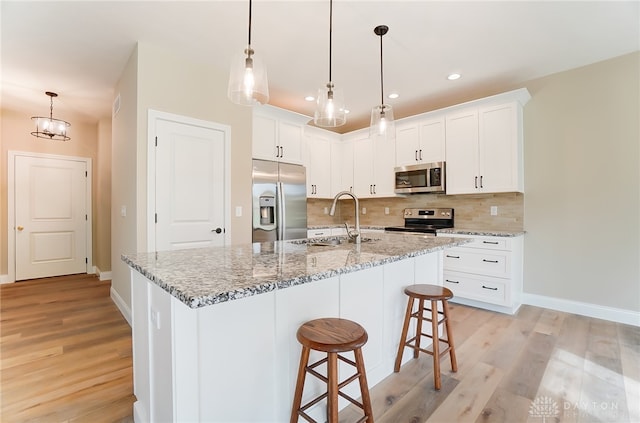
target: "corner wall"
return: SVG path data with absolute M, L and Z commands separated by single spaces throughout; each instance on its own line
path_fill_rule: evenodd
M 640 52 L 553 75 L 526 84 L 533 98 L 524 109 L 525 134 L 525 198 L 524 205 L 525 227 L 524 290 L 529 294 L 626 310 L 640 312 L 640 123 Z

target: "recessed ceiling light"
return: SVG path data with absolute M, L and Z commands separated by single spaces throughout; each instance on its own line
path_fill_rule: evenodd
M 453 73 L 449 75 L 448 75 L 447 79 L 450 80 L 456 80 L 460 78 L 461 76 L 461 75 L 457 73 Z
M 395 99 L 399 97 L 399 94 L 395 93 L 392 93 L 387 96 L 391 99 Z
M 311 96 L 306 96 L 305 99 L 306 101 L 310 102 L 315 100 L 315 97 Z

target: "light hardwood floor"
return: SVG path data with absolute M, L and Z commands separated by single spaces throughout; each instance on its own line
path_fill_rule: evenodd
M 524 305 L 515 317 L 450 303 L 459 370 L 451 374 L 448 359 L 442 362 L 442 390 L 434 391 L 431 358 L 425 355 L 404 365 L 399 373 L 391 375 L 371 390 L 375 420 L 379 423 L 467 422 L 640 422 L 640 328 Z M 132 422 L 131 330 L 109 298 L 110 283 L 85 275 L 24 282 L 0 286 L 1 422 Z M 340 412 L 340 422 L 354 421 L 355 410 L 348 408 Z
M 134 401 L 132 380 L 131 329 L 109 297 L 110 282 L 100 281 L 92 275 L 76 275 L 21 282 L 0 286 L 0 369 L 1 397 L 0 422 L 131 422 L 132 406 Z

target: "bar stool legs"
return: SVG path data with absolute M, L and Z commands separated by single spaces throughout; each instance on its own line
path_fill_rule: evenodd
M 454 296 L 449 289 L 440 286 L 423 284 L 406 287 L 404 291 L 409 297 L 399 346 L 394 368 L 394 372 L 399 372 L 401 365 L 404 348 L 408 347 L 414 350 L 414 358 L 418 358 L 420 351 L 433 356 L 434 376 L 435 390 L 441 389 L 440 360 L 441 356 L 449 353 L 452 371 L 457 372 L 457 363 L 452 333 L 449 323 L 449 313 L 448 300 Z M 416 335 L 412 339 L 407 339 L 410 321 L 413 317 L 417 320 Z M 421 339 L 423 335 L 432 339 L 432 350 L 430 351 L 421 347 Z M 423 321 L 431 322 L 431 335 L 423 333 L 422 329 Z M 446 339 L 440 338 L 438 330 L 440 324 L 443 324 L 446 332 Z M 444 342 L 447 346 L 444 350 L 440 351 L 440 342 Z M 418 309 L 413 313 L 414 302 L 418 299 Z M 442 302 L 443 312 L 438 311 L 438 301 Z M 425 308 L 425 301 L 429 301 L 431 308 Z M 425 318 L 425 311 L 430 312 L 430 316 Z
M 292 408 L 290 423 L 297 423 L 299 416 L 310 422 L 316 422 L 305 412 L 311 407 L 326 398 L 327 402 L 327 422 L 332 423 L 338 423 L 338 396 L 343 397 L 363 410 L 364 415 L 357 423 L 374 423 L 373 416 L 364 363 L 361 347 L 366 343 L 368 336 L 365 330 L 359 324 L 345 319 L 326 318 L 313 320 L 302 325 L 297 332 L 297 338 L 302 345 L 302 350 Z M 327 391 L 302 406 L 302 396 L 307 372 L 327 383 Z M 338 359 L 354 367 L 357 372 L 340 383 L 338 379 Z M 361 403 L 341 391 L 342 388 L 357 379 L 359 381 L 361 396 Z M 308 363 L 311 349 L 328 353 L 326 357 L 312 364 Z M 326 377 L 315 370 L 315 368 L 326 363 L 327 371 Z M 338 353 L 352 351 L 354 355 L 354 361 L 348 359 Z

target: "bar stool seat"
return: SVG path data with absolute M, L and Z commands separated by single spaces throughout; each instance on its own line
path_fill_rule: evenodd
M 316 422 L 305 412 L 311 407 L 326 398 L 327 402 L 327 422 L 332 423 L 338 423 L 338 396 L 343 397 L 363 410 L 364 415 L 357 423 L 373 423 L 373 416 L 361 348 L 365 345 L 368 339 L 368 334 L 362 326 L 355 322 L 346 319 L 334 318 L 321 318 L 304 323 L 297 331 L 297 339 L 302 344 L 302 349 L 290 422 L 295 423 L 301 417 L 310 422 Z M 307 372 L 327 383 L 327 391 L 304 405 L 301 404 L 304 385 Z M 362 403 L 341 392 L 342 388 L 357 379 L 359 380 Z M 356 373 L 341 382 L 338 381 L 338 359 L 354 367 Z M 311 349 L 327 353 L 326 357 L 312 364 L 308 363 Z M 327 376 L 323 375 L 315 370 L 318 366 L 327 363 Z M 339 353 L 350 352 L 354 353 L 354 361 L 348 359 Z
M 404 293 L 409 296 L 402 333 L 395 363 L 394 371 L 399 372 L 401 364 L 404 348 L 408 347 L 414 349 L 414 358 L 418 358 L 419 351 L 433 356 L 434 376 L 435 390 L 441 389 L 440 358 L 449 352 L 452 372 L 457 372 L 457 363 L 452 333 L 449 322 L 449 313 L 448 300 L 454 297 L 452 291 L 445 287 L 427 284 L 416 284 L 405 288 Z M 410 339 L 407 339 L 410 322 L 413 317 L 417 320 L 416 335 Z M 429 350 L 421 347 L 421 341 L 422 335 L 432 339 L 432 348 Z M 423 321 L 431 322 L 431 335 L 422 332 L 422 325 Z M 446 335 L 446 339 L 441 338 L 438 331 L 440 323 L 444 325 Z M 418 300 L 419 304 L 415 312 L 413 311 L 414 301 Z M 438 311 L 438 302 L 442 302 L 442 311 Z M 445 348 L 441 349 L 440 342 L 446 344 Z M 425 302 L 429 302 L 429 307 L 425 307 Z M 425 311 L 429 313 L 429 317 L 425 317 Z

